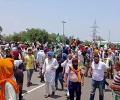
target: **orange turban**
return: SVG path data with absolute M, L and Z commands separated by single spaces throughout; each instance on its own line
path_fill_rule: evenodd
M 18 92 L 19 94 L 19 88 L 16 82 L 13 78 L 14 78 L 14 70 L 13 72 L 14 66 L 14 62 L 13 64 L 14 60 L 10 58 L 5 58 L 7 59 L 0 59 L 0 85 L 2 88 L 2 90 L 0 90 L 0 100 L 5 100 L 5 86 L 6 82 L 7 82 L 11 83 L 14 88 L 17 94 Z
M 2 71 L 3 73 L 2 74 L 4 75 L 4 79 L 11 78 L 15 77 L 14 76 L 14 71 L 13 73 L 14 65 L 14 60 L 9 58 L 5 58 L 7 59 L 1 59 L 0 62 L 0 66 L 2 67 Z

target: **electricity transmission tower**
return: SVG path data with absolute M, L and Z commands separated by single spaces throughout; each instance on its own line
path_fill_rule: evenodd
M 97 26 L 96 19 L 92 27 L 90 28 L 94 29 L 92 31 L 93 35 L 92 33 L 92 39 L 95 44 L 97 37 L 97 33 L 100 33 L 96 30 L 100 27 Z

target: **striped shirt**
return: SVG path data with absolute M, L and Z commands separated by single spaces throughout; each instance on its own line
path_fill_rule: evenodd
M 116 85 L 120 85 L 120 71 L 115 75 L 114 80 L 114 84 Z
M 114 76 L 114 80 L 113 84 L 118 85 L 120 86 L 120 71 Z M 118 96 L 120 96 L 120 91 L 114 91 L 114 93 Z

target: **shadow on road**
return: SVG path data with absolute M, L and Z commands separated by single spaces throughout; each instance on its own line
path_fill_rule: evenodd
M 52 96 L 49 98 L 57 99 L 61 97 L 62 96 L 56 95 Z
M 65 91 L 62 89 L 57 89 L 57 91 Z
M 109 89 L 105 89 L 105 92 L 111 92 L 111 90 Z
M 24 93 L 28 93 L 27 92 L 26 90 L 22 90 L 23 95 Z
M 38 86 L 40 84 L 32 84 L 29 86 Z

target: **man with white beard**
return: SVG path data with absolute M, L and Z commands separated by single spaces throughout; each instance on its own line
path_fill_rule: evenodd
M 50 95 L 49 87 L 50 85 L 52 89 L 52 93 L 51 96 L 54 96 L 55 94 L 55 76 L 56 72 L 55 74 L 57 67 L 58 69 L 58 65 L 59 66 L 57 61 L 54 57 L 53 59 L 54 53 L 50 51 L 48 52 L 48 56 L 45 60 L 43 67 L 42 72 L 44 76 L 46 87 L 46 93 L 45 98 L 48 98 Z

